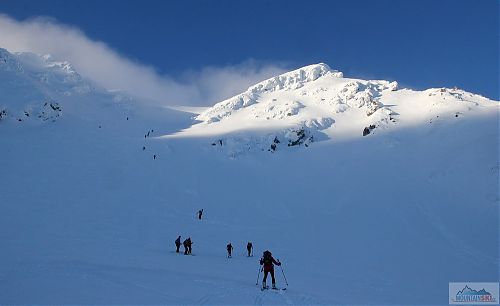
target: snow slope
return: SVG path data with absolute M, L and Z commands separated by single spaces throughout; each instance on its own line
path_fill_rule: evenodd
M 421 92 L 397 88 L 393 82 L 350 79 L 320 63 L 259 83 L 248 91 L 196 115 L 172 109 L 151 107 L 90 86 L 90 92 L 58 93 L 68 91 L 59 78 L 53 87 L 29 77 L 20 94 L 20 75 L 0 66 L 0 79 L 12 81 L 11 85 L 1 82 L 0 101 L 11 115 L 0 122 L 0 220 L 0 304 L 428 304 L 448 304 L 448 281 L 498 281 L 499 201 L 498 102 L 454 89 L 432 89 Z M 282 261 L 289 285 L 287 292 L 261 292 L 255 284 L 259 267 L 258 258 L 266 248 Z M 55 120 L 16 120 L 28 104 L 44 102 L 43 97 L 59 103 L 63 113 Z M 179 235 L 193 238 L 193 256 L 175 254 L 174 239 Z M 315 136 L 313 141 L 290 147 L 291 132 L 301 128 Z M 255 257 L 244 257 L 246 242 L 253 241 Z M 231 241 L 235 249 L 233 258 L 227 260 L 224 247 Z M 278 286 L 285 286 L 280 268 L 276 270 Z M 204 220 L 197 220 L 194 213 L 204 207 Z M 276 136 L 280 141 L 275 151 L 268 151 Z M 376 125 L 367 136 L 362 136 L 363 128 Z M 52 73 L 54 68 L 42 68 L 43 73 Z M 16 62 L 24 67 L 25 63 L 19 56 Z

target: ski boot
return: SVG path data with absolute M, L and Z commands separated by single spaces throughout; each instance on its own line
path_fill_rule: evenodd
M 263 281 L 262 284 L 262 290 L 267 289 L 268 288 L 265 281 Z
M 276 291 L 277 288 L 275 283 L 272 284 L 272 289 L 275 289 Z

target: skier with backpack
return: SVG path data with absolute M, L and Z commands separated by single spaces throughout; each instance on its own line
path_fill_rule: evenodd
M 266 281 L 268 273 L 272 274 L 271 275 L 272 281 L 272 289 L 277 289 L 275 284 L 274 265 L 281 266 L 281 262 L 274 259 L 271 252 L 267 250 L 263 252 L 263 256 L 260 260 L 260 265 L 263 265 L 264 277 L 263 276 L 262 289 L 264 289 L 262 290 L 270 288 L 266 285 Z
M 251 242 L 248 242 L 247 245 L 247 249 L 248 255 L 246 256 L 250 257 L 252 252 L 253 246 Z
M 232 253 L 233 247 L 231 243 L 230 242 L 227 246 L 228 258 L 231 258 L 232 257 Z
M 175 240 L 176 249 L 176 253 L 179 253 L 179 249 L 181 245 L 181 236 L 177 236 L 179 237 Z

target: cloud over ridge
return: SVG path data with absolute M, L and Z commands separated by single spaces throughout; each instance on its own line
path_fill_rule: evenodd
M 118 89 L 123 90 L 134 96 L 148 100 L 155 103 L 167 105 L 210 105 L 243 91 L 251 85 L 262 80 L 284 72 L 284 66 L 280 64 L 267 64 L 253 60 L 248 60 L 238 65 L 221 67 L 208 66 L 198 70 L 186 71 L 179 76 L 161 75 L 157 73 L 153 67 L 138 63 L 127 58 L 107 45 L 103 42 L 91 40 L 82 31 L 77 28 L 62 24 L 50 18 L 40 17 L 23 21 L 16 20 L 6 15 L 0 15 L 0 46 L 12 52 L 32 52 L 40 54 L 49 54 L 56 60 L 68 60 L 82 76 L 107 89 Z

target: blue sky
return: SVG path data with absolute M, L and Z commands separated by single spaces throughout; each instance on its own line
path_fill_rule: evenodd
M 418 89 L 443 86 L 450 87 L 455 86 L 499 100 L 499 2 L 495 0 L 466 1 L 448 0 L 391 1 L 387 0 L 367 1 L 363 0 L 345 1 L 322 0 L 310 1 L 225 1 L 140 1 L 94 0 L 49 1 L 1 0 L 0 12 L 20 21 L 39 16 L 53 17 L 57 22 L 79 28 L 92 40 L 101 41 L 133 61 L 152 66 L 161 74 L 179 75 L 188 70 L 200 70 L 206 67 L 237 65 L 250 59 L 263 63 L 275 63 L 289 69 L 323 61 L 351 77 L 397 80 L 401 85 Z

